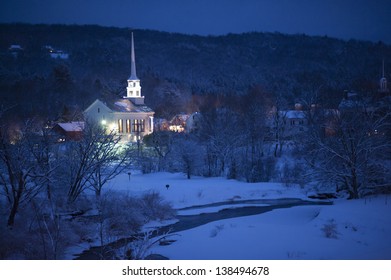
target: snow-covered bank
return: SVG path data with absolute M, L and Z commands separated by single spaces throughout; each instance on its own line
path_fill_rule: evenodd
M 301 206 L 285 209 L 279 209 L 258 215 L 218 221 L 190 230 L 178 233 L 180 236 L 177 241 L 169 246 L 156 246 L 152 251 L 174 259 L 391 259 L 391 203 L 386 204 L 384 196 L 366 201 L 362 200 L 352 201 L 337 201 L 331 206 Z M 330 238 L 325 236 L 330 233 Z
M 146 192 L 153 191 L 157 192 L 166 200 L 172 203 L 173 207 L 177 209 L 197 205 L 202 205 L 217 202 L 233 200 L 262 199 L 287 197 L 292 198 L 298 198 L 307 199 L 306 191 L 302 189 L 293 187 L 287 187 L 283 184 L 279 183 L 247 183 L 234 180 L 228 180 L 224 178 L 211 178 L 195 177 L 188 180 L 184 174 L 178 173 L 173 173 L 161 172 L 143 175 L 139 173 L 130 175 L 130 180 L 128 174 L 121 174 L 111 182 L 106 191 L 117 191 L 132 195 L 140 195 Z M 169 185 L 168 190 L 165 185 Z
M 284 209 L 278 209 L 258 215 L 230 219 L 213 222 L 190 230 L 179 232 L 175 242 L 168 246 L 156 246 L 152 248 L 151 253 L 161 254 L 172 259 L 391 259 L 391 197 L 381 196 L 358 200 L 335 200 L 332 206 L 300 206 Z M 107 190 L 124 192 L 134 196 L 151 190 L 159 193 L 177 209 L 190 206 L 230 200 L 295 197 L 296 198 L 306 198 L 306 192 L 300 188 L 286 187 L 282 184 L 274 183 L 261 183 L 249 184 L 242 182 L 220 178 L 195 178 L 188 181 L 182 174 L 156 173 L 147 175 L 135 174 L 129 179 L 127 174 L 119 175 Z M 189 214 L 196 214 L 205 210 L 192 209 Z M 225 207 L 214 207 L 207 211 L 218 211 Z

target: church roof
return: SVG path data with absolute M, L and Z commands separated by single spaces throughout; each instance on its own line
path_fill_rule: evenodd
M 116 112 L 133 112 L 131 113 L 143 112 L 148 113 L 153 111 L 151 108 L 143 104 L 141 105 L 137 105 L 135 104 L 130 100 L 126 98 L 121 98 L 123 99 L 119 99 L 109 102 L 105 104 L 112 110 Z

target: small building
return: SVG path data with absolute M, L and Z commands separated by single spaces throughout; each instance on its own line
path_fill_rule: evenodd
M 60 59 L 67 60 L 69 58 L 69 54 L 62 51 L 62 50 L 58 50 L 50 53 L 51 58 L 56 59 Z
M 61 50 L 57 50 L 51 46 L 49 45 L 45 45 L 43 48 L 48 52 L 51 58 L 56 59 L 61 59 L 65 60 L 69 59 L 69 54 Z
M 295 105 L 295 110 L 277 110 L 277 108 L 273 107 L 268 114 L 266 121 L 266 132 L 267 138 L 273 140 L 277 138 L 283 138 L 288 139 L 298 135 L 306 131 L 308 127 L 308 117 L 307 112 L 302 110 L 302 106 L 298 106 L 298 104 Z
M 23 52 L 24 49 L 19 45 L 17 44 L 12 44 L 8 49 L 11 54 L 12 55 L 16 58 L 19 54 Z
M 169 131 L 183 133 L 181 132 L 187 133 L 194 132 L 198 131 L 201 126 L 201 114 L 198 112 L 196 112 L 189 115 L 190 114 L 178 114 L 176 115 L 169 121 L 165 119 L 155 119 L 155 129 L 161 131 Z
M 74 122 L 70 122 L 58 123 L 53 127 L 53 131 L 58 135 L 57 142 L 72 141 L 78 141 L 82 139 L 85 126 L 85 122 L 80 121 L 76 121 Z
M 186 128 L 188 117 L 189 119 L 189 115 L 185 114 L 178 114 L 174 116 L 169 123 L 169 130 L 175 132 L 184 132 Z
M 308 122 L 308 118 L 305 112 L 301 110 L 291 110 L 287 111 L 282 111 L 279 113 L 283 116 L 284 120 L 285 127 L 283 135 L 288 138 L 291 137 L 295 136 L 304 132 L 307 128 Z

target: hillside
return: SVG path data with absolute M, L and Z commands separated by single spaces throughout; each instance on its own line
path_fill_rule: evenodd
M 325 37 L 315 37 L 303 35 L 286 35 L 278 33 L 259 33 L 229 34 L 225 36 L 195 36 L 147 30 L 133 30 L 135 38 L 137 73 L 142 82 L 143 90 L 147 103 L 161 115 L 169 115 L 177 112 L 189 110 L 192 95 L 239 95 L 247 93 L 250 88 L 257 87 L 275 96 L 282 96 L 289 105 L 318 92 L 319 101 L 331 107 L 336 105 L 345 89 L 352 89 L 367 94 L 376 91 L 381 72 L 381 62 L 384 57 L 386 71 L 391 68 L 391 47 L 380 42 L 376 43 L 352 40 L 346 41 Z M 14 105 L 23 117 L 34 115 L 38 112 L 47 112 L 49 117 L 54 117 L 66 106 L 77 106 L 83 109 L 94 99 L 106 94 L 123 95 L 130 70 L 130 29 L 88 26 L 0 24 L 0 99 L 2 104 Z M 68 60 L 52 59 L 42 47 L 48 45 L 71 54 Z M 7 50 L 11 44 L 22 45 L 23 50 L 16 58 Z

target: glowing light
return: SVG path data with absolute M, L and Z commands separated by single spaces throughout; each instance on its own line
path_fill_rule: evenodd
M 106 120 L 103 119 L 101 122 L 101 124 L 105 126 L 107 124 Z
M 116 130 L 117 126 L 116 123 L 110 123 L 109 128 L 112 132 L 113 131 Z

